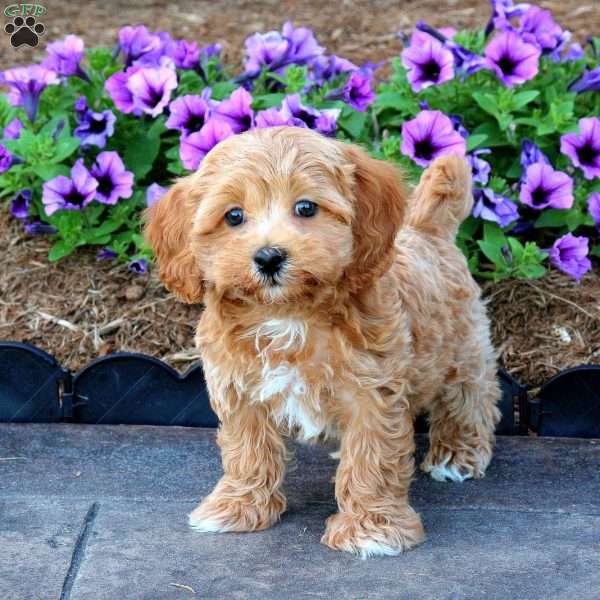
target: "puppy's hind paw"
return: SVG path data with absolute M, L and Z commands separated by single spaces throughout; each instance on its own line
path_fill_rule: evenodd
M 461 483 L 469 479 L 475 479 L 484 477 L 486 468 L 489 463 L 491 456 L 491 452 L 487 452 L 483 449 L 471 449 L 442 454 L 438 451 L 430 450 L 421 465 L 421 470 L 429 474 L 434 480 L 442 482 L 450 481 Z

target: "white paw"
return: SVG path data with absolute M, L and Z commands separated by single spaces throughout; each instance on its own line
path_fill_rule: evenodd
M 402 553 L 402 549 L 385 544 L 375 540 L 364 540 L 354 549 L 349 549 L 349 551 L 356 553 L 361 559 L 366 560 L 367 558 L 379 556 L 396 556 Z
M 189 526 L 196 531 L 203 532 L 225 532 L 226 528 L 223 524 L 213 519 L 207 518 L 197 515 L 197 511 L 194 511 L 189 515 L 188 520 Z
M 462 473 L 457 465 L 447 465 L 451 457 L 447 457 L 442 463 L 439 464 L 427 465 L 426 470 L 434 480 L 442 482 L 449 481 L 462 482 L 473 477 L 472 473 L 467 471 Z

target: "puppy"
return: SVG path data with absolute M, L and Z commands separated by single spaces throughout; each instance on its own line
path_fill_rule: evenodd
M 198 172 L 180 180 L 147 214 L 146 236 L 156 255 L 162 281 L 182 302 L 205 304 L 195 339 L 200 350 L 212 405 L 221 422 L 217 438 L 221 450 L 224 474 L 214 489 L 190 515 L 190 526 L 205 532 L 255 531 L 272 526 L 287 508 L 282 486 L 287 455 L 282 433 L 310 440 L 332 435 L 340 439 L 339 464 L 334 482 L 338 511 L 328 518 L 322 542 L 332 548 L 365 556 L 398 554 L 420 542 L 424 535 L 420 517 L 409 504 L 408 493 L 414 462 L 413 418 L 420 412 L 429 413 L 430 447 L 421 467 L 435 479 L 457 481 L 482 477 L 491 458 L 499 395 L 494 351 L 489 339 L 489 325 L 480 293 L 454 240 L 458 225 L 471 209 L 470 172 L 463 159 L 451 156 L 438 159 L 426 171 L 410 202 L 398 171 L 389 163 L 371 158 L 363 150 L 300 128 L 278 127 L 251 131 L 223 141 L 206 156 Z

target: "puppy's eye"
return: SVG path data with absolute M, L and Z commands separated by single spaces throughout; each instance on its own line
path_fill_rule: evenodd
M 225 219 L 228 224 L 233 227 L 240 225 L 244 222 L 244 214 L 241 208 L 236 207 L 228 211 L 225 215 Z
M 307 218 L 312 217 L 317 213 L 318 206 L 313 202 L 309 200 L 299 200 L 294 207 L 294 212 L 296 216 Z

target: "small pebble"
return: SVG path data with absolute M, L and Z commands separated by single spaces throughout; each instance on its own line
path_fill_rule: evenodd
M 146 290 L 142 286 L 136 285 L 129 285 L 125 290 L 125 296 L 127 300 L 131 301 L 135 301 L 140 300 L 143 296 Z

